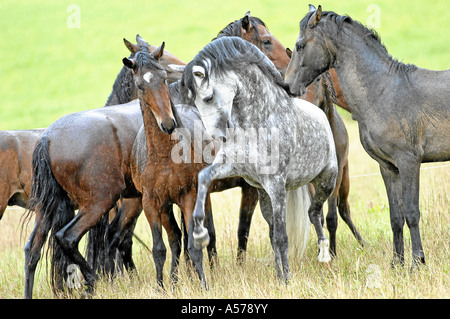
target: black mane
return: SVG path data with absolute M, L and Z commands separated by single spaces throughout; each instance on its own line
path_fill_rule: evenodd
M 112 91 L 107 100 L 105 106 L 108 106 L 126 103 L 130 101 L 134 98 L 137 98 L 136 90 L 133 78 L 133 74 L 132 70 L 125 66 L 122 67 L 114 82 Z M 133 59 L 136 53 L 132 53 L 129 57 L 129 59 Z
M 381 41 L 379 34 L 373 29 L 369 29 L 359 22 L 353 19 L 347 15 L 340 15 L 332 11 L 322 11 L 322 19 L 327 19 L 333 22 L 338 26 L 338 30 L 341 30 L 345 28 L 345 22 L 346 22 L 356 27 L 363 34 L 362 39 L 365 41 L 372 41 L 378 45 L 380 49 L 384 52 L 391 61 L 390 68 L 402 73 L 407 73 L 416 69 L 417 69 L 417 66 L 410 64 L 405 64 L 392 57 L 388 52 L 385 46 Z M 300 29 L 304 31 L 307 27 L 307 24 L 310 18 L 315 12 L 310 12 L 300 21 Z
M 241 19 L 235 21 L 228 24 L 224 29 L 219 32 L 217 36 L 212 40 L 215 40 L 222 37 L 233 36 L 242 37 L 242 20 L 245 18 L 241 18 Z M 255 29 L 253 39 L 256 40 L 258 44 L 260 41 L 260 37 L 257 26 L 260 25 L 266 27 L 265 23 L 259 18 L 251 16 L 248 16 L 250 25 Z
M 136 68 L 144 68 L 152 70 L 162 70 L 164 69 L 160 63 L 158 61 L 150 52 L 146 50 L 141 50 L 143 51 L 138 51 L 135 55 L 134 59 L 135 59 Z
M 195 65 L 201 66 L 208 72 L 208 66 L 204 63 L 207 58 L 211 63 L 211 68 L 217 76 L 221 76 L 227 71 L 238 71 L 244 69 L 250 64 L 254 64 L 270 79 L 284 90 L 290 95 L 289 86 L 283 80 L 282 76 L 269 59 L 256 46 L 249 42 L 238 37 L 222 37 L 211 42 L 203 48 L 185 68 L 181 81 L 181 93 L 184 100 L 192 104 L 195 99 L 196 88 L 192 73 L 192 67 Z M 208 81 L 209 75 L 207 72 L 203 81 Z M 187 95 L 190 91 L 194 95 L 190 97 Z

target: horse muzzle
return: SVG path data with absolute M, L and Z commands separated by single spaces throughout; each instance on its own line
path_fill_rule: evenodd
M 171 118 L 165 121 L 161 122 L 161 130 L 166 133 L 170 135 L 178 126 L 178 125 L 175 119 Z

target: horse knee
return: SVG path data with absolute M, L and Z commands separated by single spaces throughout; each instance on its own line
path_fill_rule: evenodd
M 400 216 L 398 217 L 391 217 L 391 227 L 393 232 L 395 233 L 402 232 L 403 230 L 404 225 L 405 221 L 404 217 L 400 217 Z
M 328 214 L 326 218 L 326 223 L 327 227 L 330 231 L 332 230 L 336 230 L 337 228 L 338 223 L 338 219 L 336 214 L 331 214 L 333 215 Z

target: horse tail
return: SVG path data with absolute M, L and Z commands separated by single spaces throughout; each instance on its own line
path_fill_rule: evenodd
M 311 202 L 308 185 L 301 186 L 303 187 L 287 191 L 286 205 L 287 209 L 286 220 L 286 224 L 289 246 L 288 255 L 291 260 L 300 260 L 302 257 L 309 239 L 311 224 L 309 218 L 308 212 Z
M 50 232 L 47 254 L 51 255 L 51 267 L 50 271 L 52 288 L 54 293 L 64 290 L 64 282 L 67 277 L 68 266 L 72 264 L 55 238 L 56 233 L 73 219 L 75 215 L 74 211 L 74 207 L 67 193 L 57 181 L 54 176 L 51 167 L 51 162 L 49 150 L 49 142 L 47 137 L 43 136 L 36 145 L 32 158 L 32 165 L 33 171 L 30 200 L 27 208 L 36 212 L 38 218 L 40 218 L 40 229 L 37 231 L 42 235 L 45 240 Z
M 86 249 L 86 258 L 88 263 L 92 268 L 95 271 L 99 273 L 104 273 L 106 269 L 104 268 L 106 261 L 106 256 L 108 245 L 108 236 L 107 236 L 109 225 L 109 214 L 105 214 L 97 224 L 93 228 L 89 230 L 88 235 Z

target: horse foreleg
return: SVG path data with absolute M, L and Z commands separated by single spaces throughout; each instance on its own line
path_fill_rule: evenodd
M 239 216 L 238 235 L 238 244 L 237 259 L 238 263 L 244 262 L 245 258 L 245 253 L 247 249 L 247 245 L 251 222 L 254 211 L 258 202 L 258 193 L 257 189 L 247 184 L 242 186 L 242 194 L 240 208 Z
M 217 156 L 214 162 L 218 161 L 218 163 L 214 163 L 200 171 L 198 175 L 198 186 L 197 199 L 195 205 L 193 216 L 193 236 L 194 244 L 197 249 L 201 249 L 208 246 L 210 240 L 207 229 L 203 225 L 205 214 L 205 206 L 210 187 L 213 180 L 226 178 L 233 175 L 234 167 L 230 164 L 224 164 L 220 163 L 221 159 Z M 187 221 L 185 222 L 189 225 Z
M 152 252 L 155 265 L 157 278 L 157 282 L 160 287 L 164 289 L 163 280 L 163 268 L 166 258 L 166 248 L 163 240 L 162 233 L 161 213 L 161 209 L 157 206 L 154 200 L 148 197 L 148 195 L 144 192 L 142 200 L 145 215 L 149 224 L 152 233 L 153 243 L 153 247 Z
M 186 226 L 186 230 L 188 235 L 188 253 L 192 263 L 196 270 L 199 278 L 205 288 L 207 288 L 206 279 L 204 273 L 202 261 L 203 257 L 202 247 L 198 248 L 195 244 L 194 231 L 194 224 L 193 213 L 196 200 L 196 191 L 193 187 L 190 192 L 184 195 L 181 199 L 178 204 L 183 212 Z M 208 205 L 210 208 L 209 198 L 209 194 L 205 200 L 205 208 L 208 209 Z M 208 232 L 205 227 L 206 234 L 208 235 L 208 247 L 210 243 Z
M 338 223 L 337 212 L 337 193 L 336 195 L 334 191 L 333 194 L 329 197 L 328 202 L 328 211 L 326 219 L 326 225 L 329 233 L 330 239 L 330 253 L 332 257 L 336 257 L 337 256 L 336 249 L 336 235 Z
M 398 264 L 403 265 L 404 263 L 404 252 L 403 233 L 403 229 L 405 222 L 405 218 L 401 210 L 403 203 L 400 177 L 395 167 L 384 164 L 380 165 L 380 169 L 385 185 L 389 202 L 390 216 L 391 227 L 393 234 L 393 247 L 394 253 L 392 263 L 392 265 Z
M 425 258 L 421 241 L 419 225 L 420 218 L 419 201 L 419 185 L 420 165 L 420 161 L 413 161 L 402 161 L 399 167 L 399 171 L 402 187 L 402 191 L 403 205 L 407 224 L 410 231 L 412 248 L 413 268 L 418 266 L 419 263 L 425 264 Z

